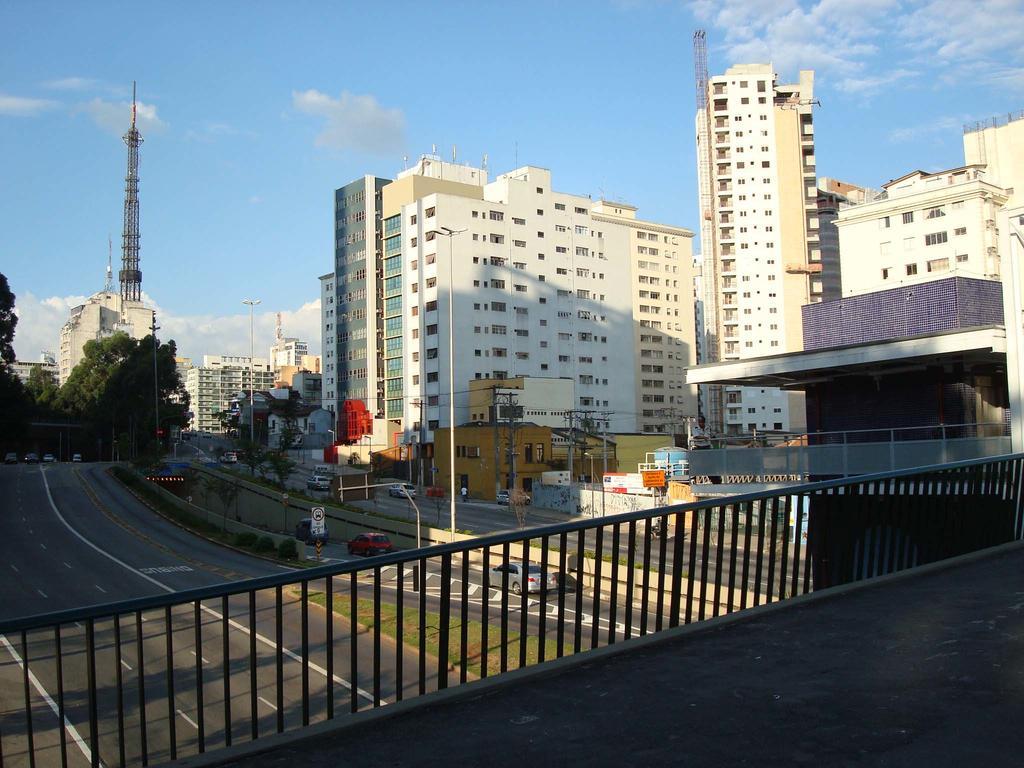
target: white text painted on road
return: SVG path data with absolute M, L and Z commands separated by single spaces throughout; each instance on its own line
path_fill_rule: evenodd
M 189 572 L 194 571 L 192 567 L 185 565 L 176 565 L 174 566 L 161 566 L 141 568 L 140 567 L 139 572 L 147 574 L 156 573 L 168 573 Z

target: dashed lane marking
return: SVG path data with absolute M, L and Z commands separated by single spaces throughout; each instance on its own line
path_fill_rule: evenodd
M 63 564 L 66 568 L 70 569 L 73 567 L 70 565 L 66 562 L 63 563 Z
M 277 712 L 277 706 L 273 704 L 262 696 L 257 696 L 258 700 L 273 710 Z
M 122 659 L 120 663 L 124 667 L 129 671 L 132 671 L 132 667 L 126 662 Z
M 93 585 L 97 588 L 96 589 L 103 593 L 107 593 L 107 590 L 106 590 L 99 585 Z
M 19 570 L 13 563 L 9 565 L 15 572 L 19 572 Z
M 176 709 L 177 714 L 180 716 L 194 728 L 198 730 L 198 724 L 180 709 Z
M 40 542 L 40 547 L 44 550 L 48 549 L 47 548 L 45 544 L 41 543 Z
M 201 657 L 203 663 L 205 664 L 209 664 L 209 662 L 205 657 Z M 195 656 L 197 655 L 195 651 L 194 650 L 190 650 L 191 655 Z
M 42 590 L 41 589 L 37 589 L 37 591 L 43 598 L 47 598 L 48 597 L 46 593 Z

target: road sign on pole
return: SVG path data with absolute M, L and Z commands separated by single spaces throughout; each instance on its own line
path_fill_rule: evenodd
M 311 510 L 311 533 L 315 536 L 320 536 L 324 534 L 325 530 L 325 507 L 313 507 Z M 319 554 L 319 539 L 317 543 Z

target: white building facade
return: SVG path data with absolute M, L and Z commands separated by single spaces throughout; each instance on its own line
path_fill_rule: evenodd
M 799 84 L 781 85 L 769 64 L 736 65 L 708 82 L 708 107 L 697 112 L 698 183 L 701 190 L 703 272 L 707 354 L 703 361 L 736 360 L 802 349 L 801 305 L 821 300 L 824 291 L 818 234 L 816 174 L 813 121 L 813 72 L 801 70 Z M 761 430 L 802 430 L 805 421 L 802 395 L 769 388 L 729 388 L 709 395 L 706 406 L 709 425 L 732 435 Z
M 122 300 L 121 294 L 110 291 L 103 291 L 93 295 L 83 304 L 72 308 L 69 318 L 62 328 L 60 334 L 59 363 L 59 381 L 62 386 L 84 355 L 84 345 L 91 340 L 97 341 L 119 332 L 127 333 L 133 339 L 141 339 L 150 334 L 155 312 L 140 302 Z
M 186 371 L 185 382 L 192 414 L 191 429 L 218 433 L 222 432 L 222 423 L 217 414 L 227 409 L 232 398 L 241 392 L 247 392 L 250 388 L 250 370 L 252 370 L 253 389 L 258 390 L 270 390 L 274 383 L 274 374 L 268 360 L 243 356 L 226 356 L 204 355 L 202 366 L 193 366 Z

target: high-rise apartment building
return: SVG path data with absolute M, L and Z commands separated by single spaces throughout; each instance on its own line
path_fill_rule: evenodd
M 349 273 L 364 281 L 366 272 L 349 272 L 340 255 L 335 271 L 321 278 L 324 336 L 324 404 L 359 398 L 376 415 L 400 422 L 408 438 L 431 441 L 434 428 L 448 425 L 449 359 L 454 367 L 455 422 L 470 420 L 469 381 L 525 377 L 563 378 L 572 382 L 571 408 L 590 412 L 591 421 L 612 431 L 667 431 L 674 413 L 695 408 L 693 392 L 683 387 L 683 369 L 694 360 L 691 231 L 639 220 L 633 207 L 552 191 L 550 171 L 528 165 L 489 182 L 485 170 L 425 157 L 390 184 L 378 179 L 356 181 L 355 194 L 365 194 L 371 183 L 380 192 L 378 232 L 359 235 L 378 240 L 374 287 L 348 282 Z M 362 327 L 363 315 L 375 318 L 376 334 Z M 453 301 L 454 329 L 449 337 L 448 302 Z M 353 184 L 337 191 L 342 198 L 353 194 Z
M 883 192 L 842 208 L 836 221 L 843 253 L 842 272 L 843 295 L 861 294 L 953 276 L 997 280 L 1003 275 L 999 223 L 1003 211 L 1024 204 L 1024 196 L 1018 190 L 1024 189 L 1024 111 L 965 126 L 963 136 L 965 165 L 961 167 L 933 172 L 914 170 L 883 185 Z
M 89 297 L 86 302 L 71 309 L 69 316 L 60 333 L 59 362 L 59 378 L 61 385 L 66 382 L 72 371 L 83 358 L 85 343 L 92 340 L 98 341 L 120 332 L 128 334 L 131 338 L 142 339 L 151 333 L 154 311 L 139 301 L 126 300 L 118 293 L 112 289 L 99 292 Z
M 706 107 L 697 114 L 698 182 L 701 188 L 704 303 L 708 361 L 750 358 L 798 350 L 802 347 L 801 305 L 822 300 L 825 286 L 818 232 L 818 209 L 812 109 L 814 103 L 812 71 L 800 71 L 799 84 L 781 85 L 769 64 L 731 66 L 724 75 L 709 78 Z M 758 430 L 801 430 L 805 422 L 802 394 L 767 388 L 730 387 L 708 393 L 707 414 L 711 429 L 737 434 Z
M 250 370 L 252 370 L 253 390 L 268 390 L 274 386 L 274 374 L 267 359 L 235 356 L 204 355 L 202 365 L 188 368 L 185 373 L 185 385 L 188 395 L 192 414 L 191 429 L 221 433 L 223 424 L 217 414 L 227 409 L 232 398 L 242 392 L 248 392 L 250 388 Z

